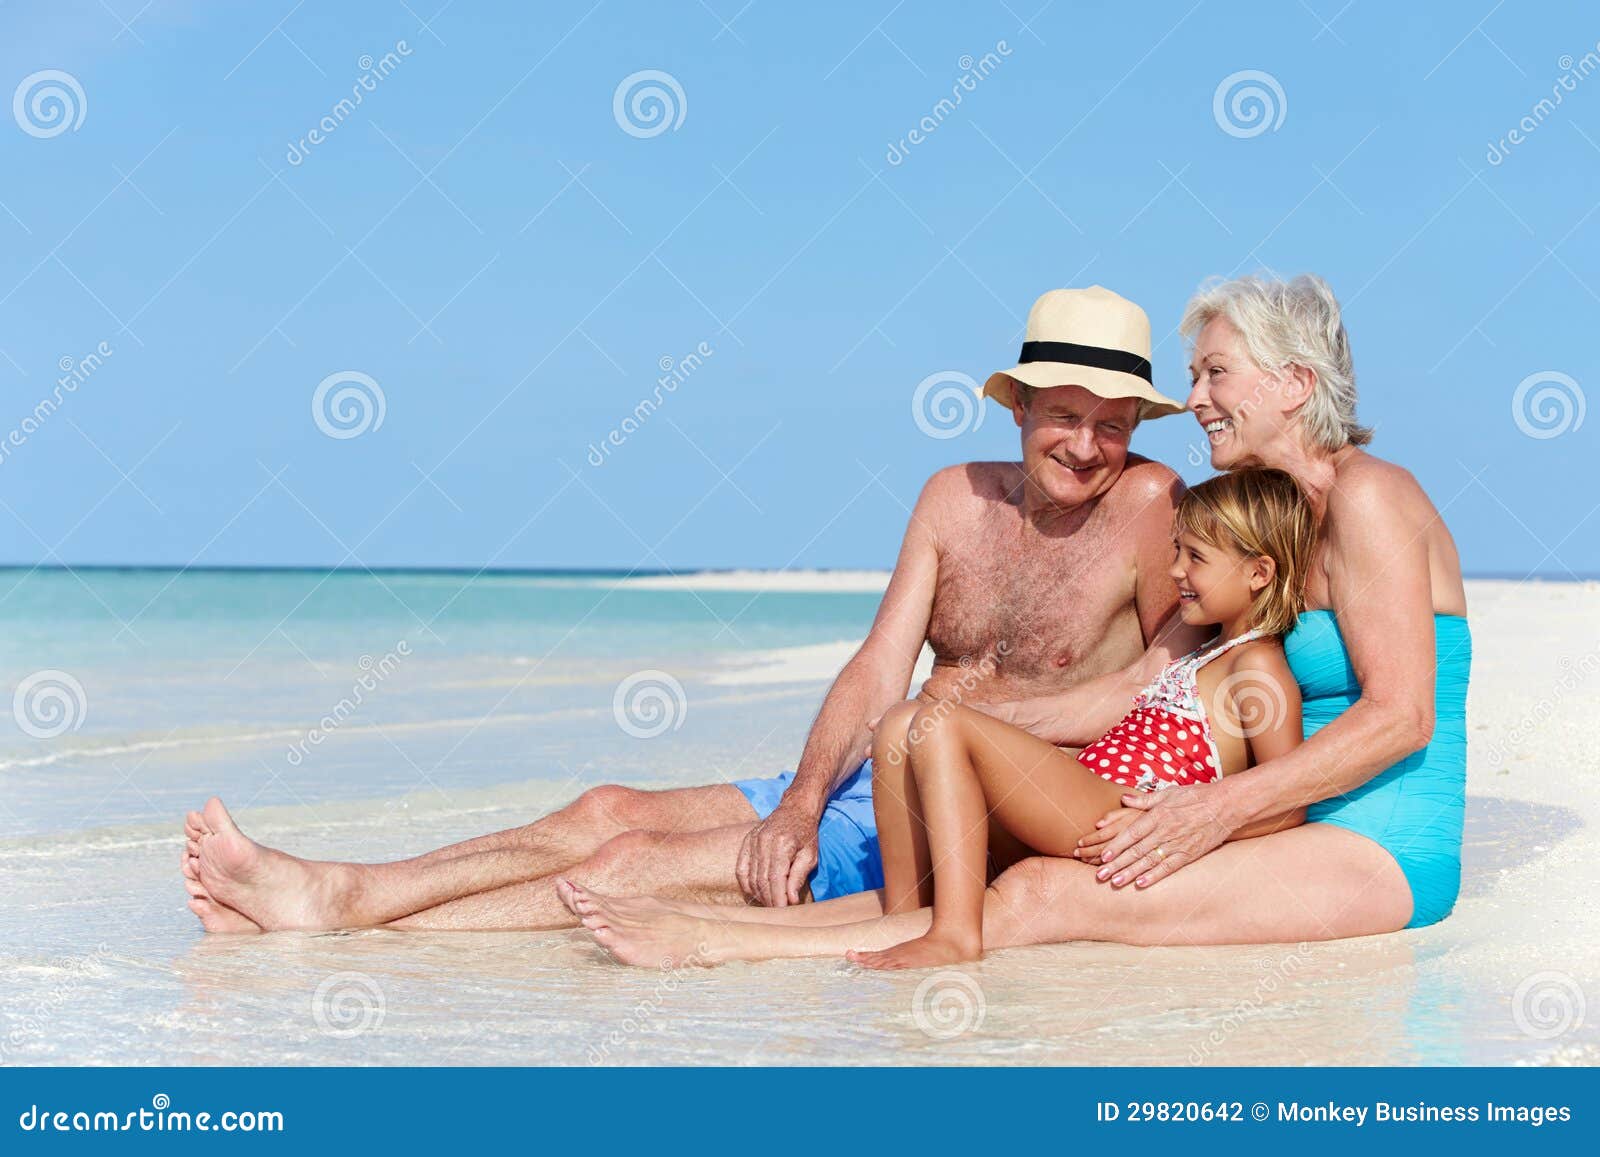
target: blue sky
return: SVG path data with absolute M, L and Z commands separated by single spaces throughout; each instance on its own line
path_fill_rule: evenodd
M 1028 304 L 1046 288 L 1101 282 L 1144 304 L 1155 325 L 1157 386 L 1181 395 L 1187 380 L 1175 325 L 1187 296 L 1206 276 L 1256 270 L 1319 271 L 1344 299 L 1375 451 L 1411 467 L 1444 509 L 1471 571 L 1600 572 L 1592 470 L 1600 417 L 1579 415 L 1600 374 L 1593 324 L 1600 301 L 1600 74 L 1600 24 L 1586 4 L 1209 3 L 1142 6 L 1019 3 L 781 5 L 770 3 L 531 5 L 414 0 L 327 5 L 13 1 L 0 8 L 0 97 L 23 91 L 0 119 L 0 560 L 19 563 L 690 567 L 888 565 L 921 480 L 944 463 L 1015 455 L 1015 430 L 1001 410 L 950 437 L 929 437 L 912 414 L 917 384 L 940 372 L 981 378 L 1014 360 Z M 311 408 L 320 383 L 345 372 L 323 394 L 382 392 L 382 420 L 352 438 L 324 434 Z M 1135 447 L 1199 479 L 1195 425 L 1185 416 L 1141 428 Z M 710 351 L 597 466 L 591 452 L 683 358 Z M 669 75 L 670 127 L 615 100 L 624 79 L 648 70 Z M 1229 111 L 1229 93 L 1252 83 L 1268 97 L 1270 126 Z M 30 416 L 85 359 L 94 368 L 40 421 Z M 69 107 L 30 97 L 54 85 Z

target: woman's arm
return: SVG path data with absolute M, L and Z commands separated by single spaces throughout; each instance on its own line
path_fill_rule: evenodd
M 1148 886 L 1211 850 L 1248 825 L 1350 791 L 1429 742 L 1433 728 L 1434 644 L 1433 608 L 1425 538 L 1429 523 L 1438 516 L 1408 473 L 1370 458 L 1331 491 L 1324 522 L 1326 570 L 1331 600 L 1362 693 L 1357 703 L 1297 748 L 1220 782 L 1128 800 L 1148 815 L 1126 826 L 1102 854 L 1101 878 Z
M 1434 618 L 1426 542 L 1428 521 L 1438 516 L 1421 495 L 1396 495 L 1401 485 L 1416 492 L 1416 483 L 1403 470 L 1372 460 L 1371 467 L 1330 493 L 1325 524 L 1327 573 L 1331 601 L 1361 693 L 1355 704 L 1304 743 L 1234 778 L 1229 805 L 1234 817 L 1245 822 L 1347 793 L 1386 768 L 1427 745 L 1433 730 L 1435 663 Z

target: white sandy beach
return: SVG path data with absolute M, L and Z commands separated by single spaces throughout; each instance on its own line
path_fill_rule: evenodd
M 606 778 L 655 787 L 707 782 L 790 767 L 826 681 L 852 647 L 847 639 L 679 668 L 689 707 L 681 733 L 637 742 L 610 728 L 609 688 L 628 666 L 589 663 L 590 692 L 552 700 L 561 685 L 548 665 L 523 684 L 511 666 L 489 671 L 417 664 L 394 693 L 409 702 L 482 693 L 497 713 L 442 709 L 428 726 L 390 734 L 388 719 L 334 738 L 320 779 L 302 782 L 280 766 L 283 739 L 141 734 L 137 728 L 61 741 L 80 753 L 53 764 L 6 767 L 8 807 L 49 799 L 56 821 L 0 839 L 0 968 L 5 969 L 3 1059 L 9 1063 L 552 1063 L 1401 1064 L 1600 1063 L 1600 867 L 1600 754 L 1588 733 L 1600 710 L 1600 584 L 1469 583 L 1474 642 L 1464 893 L 1452 917 L 1430 929 L 1329 945 L 1142 949 L 1087 943 L 1002 952 L 953 974 L 862 974 L 834 960 L 792 961 L 672 974 L 617 968 L 580 933 L 429 935 L 385 933 L 204 937 L 184 906 L 177 870 L 181 811 L 218 788 L 256 837 L 309 856 L 393 858 L 531 818 Z M 395 784 L 416 783 L 399 750 L 432 784 L 386 792 L 354 788 L 340 767 L 393 766 Z M 81 749 L 178 739 L 194 743 L 111 756 Z M 91 806 L 105 789 L 128 795 L 127 807 Z
M 616 585 L 625 588 L 659 590 L 691 590 L 698 591 L 876 593 L 883 591 L 887 585 L 889 572 L 874 570 L 790 570 L 776 571 L 754 570 L 708 570 L 678 574 L 644 575 L 618 580 Z

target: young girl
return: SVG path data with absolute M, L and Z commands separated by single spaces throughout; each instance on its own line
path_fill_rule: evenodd
M 884 860 L 886 915 L 916 909 L 932 901 L 932 923 L 925 936 L 883 950 L 851 953 L 849 959 L 871 968 L 912 968 L 975 959 L 982 954 L 982 913 L 991 849 L 1069 857 L 1084 843 L 1103 844 L 1135 811 L 1118 812 L 1096 824 L 1096 818 L 1119 805 L 1122 795 L 1208 782 L 1284 754 L 1302 741 L 1300 693 L 1285 660 L 1279 637 L 1296 623 L 1316 534 L 1315 516 L 1293 477 L 1276 469 L 1245 469 L 1208 480 L 1188 492 L 1176 512 L 1173 568 L 1184 623 L 1219 626 L 1215 641 L 1168 665 L 1138 696 L 1120 723 L 1076 755 L 1076 764 L 1061 766 L 1054 750 L 1021 730 L 966 708 L 927 709 L 901 740 L 879 735 L 873 793 Z M 1303 822 L 1304 809 L 1241 829 L 1233 838 L 1261 835 Z

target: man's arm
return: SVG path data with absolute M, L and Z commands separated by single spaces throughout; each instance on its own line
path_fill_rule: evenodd
M 740 889 L 758 904 L 777 907 L 799 902 L 801 888 L 818 861 L 817 832 L 823 810 L 834 789 L 858 768 L 869 752 L 872 738 L 867 724 L 905 697 L 915 664 L 927 635 L 939 565 L 939 550 L 935 528 L 941 518 L 939 511 L 969 487 L 963 467 L 952 467 L 935 474 L 924 489 L 911 516 L 895 568 L 867 639 L 834 681 L 811 728 L 794 779 L 775 811 L 749 833 L 741 849 L 737 872 Z
M 1134 536 L 1134 604 L 1146 650 L 1136 661 L 1124 669 L 1078 683 L 1064 692 L 984 709 L 1058 746 L 1087 746 L 1117 724 L 1130 707 L 1133 699 L 1169 662 L 1201 646 L 1212 633 L 1212 628 L 1185 625 L 1177 615 L 1177 587 L 1169 572 L 1173 561 L 1173 516 L 1185 490 L 1181 478 L 1154 462 L 1140 465 L 1142 475 L 1127 533 Z

